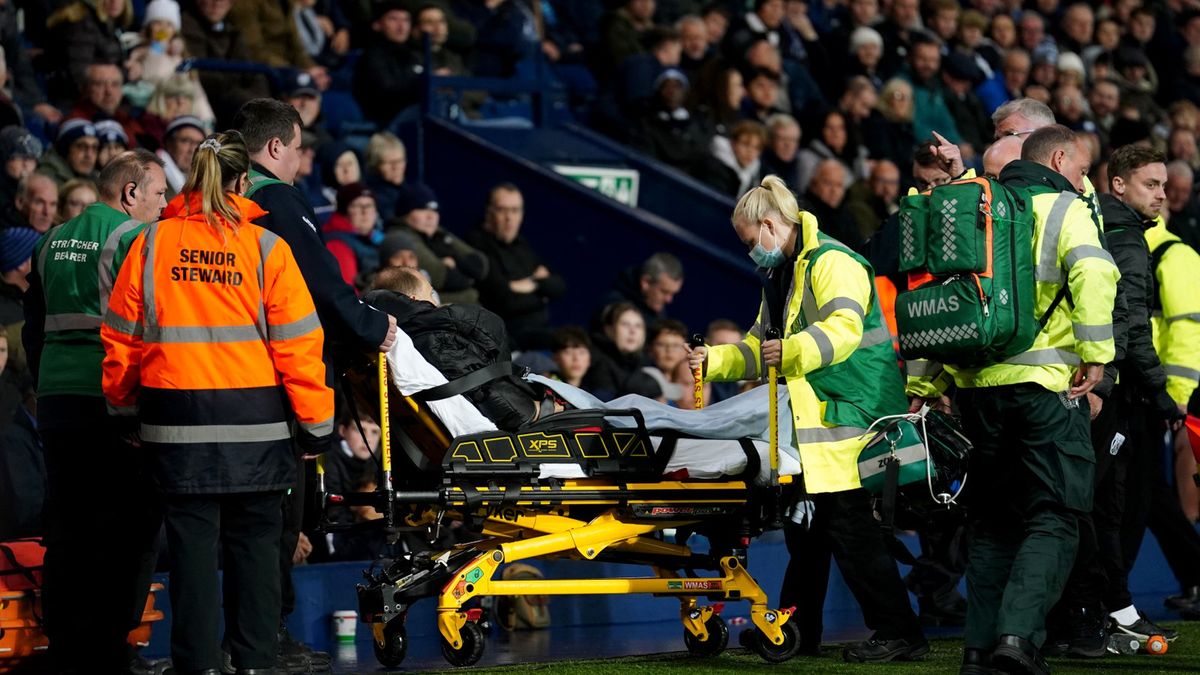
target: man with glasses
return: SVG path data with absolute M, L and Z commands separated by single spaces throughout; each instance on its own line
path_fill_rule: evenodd
M 63 123 L 60 127 L 51 151 L 45 154 L 37 171 L 51 177 L 60 185 L 74 178 L 80 178 L 95 181 L 100 143 L 94 125 L 85 119 L 72 119 Z
M 488 273 L 479 286 L 481 302 L 504 319 L 511 342 L 520 349 L 550 349 L 552 341 L 548 303 L 565 295 L 566 286 L 561 276 L 551 271 L 532 247 L 520 234 L 524 216 L 523 196 L 515 184 L 502 183 L 491 189 L 484 221 L 481 226 L 466 235 L 465 241 L 488 258 Z

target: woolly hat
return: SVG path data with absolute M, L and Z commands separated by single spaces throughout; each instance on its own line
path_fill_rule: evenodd
M 193 128 L 200 132 L 204 137 L 208 135 L 203 122 L 197 117 L 189 115 L 182 115 L 174 118 L 167 125 L 164 132 L 164 139 L 169 137 L 182 128 Z
M 346 215 L 352 202 L 361 197 L 367 197 L 374 198 L 373 194 L 366 185 L 360 182 L 356 182 L 341 186 L 337 191 L 336 204 L 336 209 L 338 213 Z
M 379 246 L 379 255 L 381 263 L 386 266 L 393 256 L 402 251 L 417 251 L 417 243 L 414 237 L 408 233 L 401 230 L 393 230 L 386 235 Z
M 395 214 L 402 217 L 415 210 L 426 209 L 437 211 L 439 207 L 436 195 L 431 188 L 422 183 L 413 183 L 407 182 L 401 186 L 401 193 L 396 202 Z
M 9 126 L 0 131 L 0 163 L 13 158 L 31 158 L 36 160 L 41 156 L 43 149 L 42 143 L 25 128 L 18 126 Z
M 686 89 L 689 85 L 689 81 L 685 74 L 681 71 L 675 68 L 668 68 L 656 77 L 654 84 L 654 89 L 659 89 L 663 83 L 669 80 L 673 80 L 679 82 Z
M 102 146 L 112 144 L 118 144 L 127 148 L 129 144 L 129 139 L 124 129 L 119 123 L 114 120 L 103 120 L 95 123 L 95 127 L 96 135 L 99 139 Z
M 97 138 L 97 130 L 91 122 L 85 119 L 76 118 L 65 121 L 60 127 L 55 140 L 55 147 L 59 154 L 65 157 L 73 143 L 81 138 L 88 137 Z
M 19 267 L 32 257 L 35 245 L 41 235 L 33 229 L 28 227 L 11 227 L 0 231 L 0 273 L 7 273 Z
M 859 48 L 867 44 L 873 44 L 882 49 L 883 43 L 883 39 L 880 33 L 873 28 L 866 26 L 861 26 L 852 31 L 849 41 L 849 54 L 855 54 Z
M 1072 52 L 1060 52 L 1056 68 L 1060 71 L 1068 71 L 1077 73 L 1082 78 L 1086 78 L 1086 73 L 1084 63 L 1080 56 Z
M 168 22 L 178 31 L 181 29 L 181 10 L 179 4 L 174 0 L 152 0 L 146 7 L 143 24 L 144 27 L 151 22 L 157 20 Z

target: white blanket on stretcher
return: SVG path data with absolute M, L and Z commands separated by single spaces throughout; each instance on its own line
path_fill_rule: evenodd
M 648 430 L 678 430 L 699 438 L 680 438 L 665 470 L 668 474 L 684 469 L 691 478 L 708 479 L 741 474 L 748 462 L 736 439 L 751 437 L 761 459 L 757 481 L 765 484 L 769 479 L 769 444 L 767 387 L 761 387 L 698 411 L 680 410 L 641 396 L 626 396 L 605 404 L 583 390 L 532 374 L 528 379 L 547 385 L 577 408 L 637 409 L 643 412 Z M 448 379 L 419 353 L 406 333 L 399 329 L 396 341 L 387 354 L 390 375 L 396 388 L 406 396 L 446 383 Z M 429 406 L 453 437 L 497 430 L 496 426 L 462 395 L 456 395 L 446 399 L 429 402 Z M 800 473 L 798 453 L 789 443 L 792 433 L 786 387 L 779 387 L 780 475 Z M 567 464 L 547 464 L 542 467 L 543 478 L 575 478 L 585 476 L 581 466 Z M 634 424 L 630 419 L 612 418 L 613 425 Z M 657 449 L 662 439 L 652 435 L 652 441 Z

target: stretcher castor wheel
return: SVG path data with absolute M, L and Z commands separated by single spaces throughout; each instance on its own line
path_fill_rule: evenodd
M 684 642 L 690 654 L 703 657 L 711 657 L 719 655 L 727 647 L 729 638 L 729 630 L 725 621 L 719 615 L 713 614 L 704 624 L 708 636 L 707 640 L 702 641 L 688 630 L 684 629 Z
M 759 629 L 755 628 L 752 633 L 742 640 L 744 645 L 748 643 L 748 646 L 762 658 L 769 663 L 781 663 L 792 659 L 798 652 L 800 644 L 798 626 L 794 623 L 789 621 L 780 627 L 784 638 L 783 643 L 778 645 L 772 643 Z
M 485 636 L 483 630 L 476 622 L 469 621 L 460 628 L 460 638 L 462 642 L 462 646 L 456 649 L 443 638 L 441 640 L 441 647 L 442 653 L 447 662 L 456 667 L 465 667 L 473 665 L 478 662 L 484 651 Z
M 407 639 L 406 630 L 403 624 L 397 625 L 388 624 L 383 630 L 383 644 L 378 641 L 373 642 L 374 651 L 377 661 L 385 667 L 392 668 L 400 666 L 406 656 L 407 648 Z
M 1161 635 L 1151 635 L 1147 640 L 1144 646 L 1144 650 L 1149 654 L 1154 655 L 1161 655 L 1167 653 L 1169 646 L 1168 641 Z

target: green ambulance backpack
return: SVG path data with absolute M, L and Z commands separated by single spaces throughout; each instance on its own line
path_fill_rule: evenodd
M 1033 251 L 1034 216 L 1028 196 L 987 178 L 968 178 L 937 186 L 926 192 L 902 198 L 899 214 L 900 271 L 908 274 L 908 289 L 898 294 L 895 307 L 900 353 L 904 359 L 928 359 L 959 366 L 978 366 L 997 362 L 1030 349 L 1040 328 L 1036 314 Z

